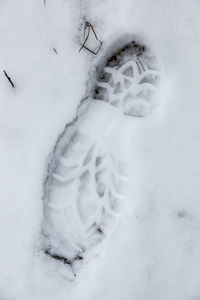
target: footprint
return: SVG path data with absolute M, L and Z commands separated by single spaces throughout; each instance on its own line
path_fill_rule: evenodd
M 153 100 L 160 78 L 160 72 L 154 57 L 147 48 L 131 41 L 111 56 L 97 69 L 96 82 L 90 93 L 91 97 L 87 111 L 79 113 L 79 117 L 72 125 L 67 126 L 57 143 L 48 167 L 47 175 L 44 185 L 44 219 L 42 233 L 44 253 L 50 258 L 67 266 L 68 271 L 71 272 L 69 278 L 75 277 L 88 252 L 106 238 L 116 221 L 120 213 L 120 208 L 126 200 L 128 166 L 112 145 L 118 135 L 117 129 L 119 122 L 123 122 L 123 115 L 134 117 L 143 117 L 149 114 L 153 106 Z

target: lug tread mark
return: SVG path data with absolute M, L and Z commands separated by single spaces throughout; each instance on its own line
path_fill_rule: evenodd
M 93 96 L 100 100 L 105 101 L 116 107 L 123 113 L 127 115 L 132 116 L 138 117 L 145 116 L 150 113 L 149 104 L 144 102 L 140 110 L 140 106 L 135 107 L 135 101 L 146 100 L 154 105 L 153 103 L 154 95 L 156 94 L 158 82 L 161 76 L 161 72 L 156 69 L 151 69 L 147 66 L 142 58 L 137 57 L 132 59 L 125 63 L 120 67 L 104 67 L 103 72 L 112 75 L 107 81 L 97 81 L 97 91 L 99 87 L 103 89 L 105 93 L 100 93 Z M 149 95 L 145 97 L 141 96 L 139 100 L 138 96 L 139 92 L 140 93 Z M 127 108 L 126 99 L 128 96 L 131 100 Z

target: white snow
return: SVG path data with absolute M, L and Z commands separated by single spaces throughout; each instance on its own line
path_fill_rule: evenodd
M 199 202 L 200 192 L 200 137 L 200 91 L 199 87 L 200 43 L 200 2 L 196 0 L 159 0 L 93 0 L 89 1 L 46 0 L 46 6 L 42 0 L 18 1 L 0 0 L 0 9 L 0 167 L 0 299 L 5 300 L 62 299 L 77 300 L 81 299 L 126 300 L 200 300 L 200 206 Z M 40 252 L 40 244 L 42 216 L 42 187 L 45 171 L 45 163 L 59 134 L 63 129 L 66 123 L 71 121 L 84 94 L 88 73 L 102 53 L 95 57 L 85 51 L 79 52 L 83 32 L 82 21 L 83 16 L 93 24 L 100 39 L 104 41 L 103 52 L 118 37 L 126 33 L 132 33 L 146 41 L 158 55 L 163 67 L 162 94 L 160 105 L 148 119 L 131 120 L 128 132 L 120 132 L 131 141 L 131 157 L 129 162 L 131 170 L 130 191 L 130 202 L 126 203 L 126 210 L 107 242 L 100 247 L 101 255 L 87 263 L 72 284 L 64 279 L 65 268 L 57 266 Z M 3 73 L 5 69 L 16 86 L 14 90 Z

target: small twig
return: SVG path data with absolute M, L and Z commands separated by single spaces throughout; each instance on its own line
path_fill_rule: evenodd
M 80 49 L 79 48 L 79 52 L 84 48 L 87 41 L 89 37 L 90 31 L 90 26 L 88 24 L 90 23 L 86 22 L 85 24 L 84 31 L 84 38 L 85 36 L 85 32 L 87 27 L 88 29 L 88 33 Z
M 58 53 L 56 49 L 54 47 L 53 50 L 56 54 Z
M 87 26 L 90 26 L 95 36 L 96 40 L 98 40 L 98 38 L 94 29 L 93 25 L 91 23 L 87 22 Z
M 46 0 L 43 0 L 44 4 L 45 6 L 46 4 Z
M 99 40 L 93 26 L 90 22 L 86 21 L 85 23 L 84 32 L 84 37 L 85 39 L 80 49 L 79 48 L 79 52 L 84 48 L 90 52 L 95 55 L 97 55 L 99 51 L 100 50 L 103 43 L 103 42 Z M 90 49 L 86 46 L 86 43 L 89 37 L 90 33 L 91 29 L 92 31 L 93 32 L 96 39 L 99 43 L 99 46 L 96 52 Z M 88 28 L 88 32 L 86 37 L 85 38 L 86 28 Z
M 101 41 L 99 41 L 100 44 L 96 52 L 92 50 L 85 46 L 84 47 L 84 48 L 95 55 L 97 55 L 100 49 L 101 49 L 101 45 L 104 43 Z
M 6 77 L 10 83 L 13 89 L 14 87 L 15 89 L 15 86 L 13 82 L 4 69 L 3 71 Z

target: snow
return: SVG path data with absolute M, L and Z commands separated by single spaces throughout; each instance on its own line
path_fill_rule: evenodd
M 81 1 L 47 0 L 45 6 L 43 1 L 7 0 L 0 0 L 0 63 L 1 67 L 0 84 L 0 129 L 1 133 L 0 146 L 0 235 L 1 239 L 0 256 L 0 300 L 62 299 L 77 300 L 81 299 L 150 300 L 198 300 L 200 296 L 199 272 L 200 262 L 200 218 L 199 195 L 200 160 L 199 155 L 200 146 L 199 73 L 200 28 L 199 24 L 200 2 L 196 0 L 167 0 L 106 0 Z M 162 94 L 159 105 L 150 118 L 127 121 L 127 131 L 122 127 L 119 134 L 130 141 L 131 147 L 129 163 L 131 171 L 130 188 L 130 198 L 118 223 L 107 241 L 100 246 L 101 255 L 88 261 L 72 283 L 65 280 L 65 268 L 55 264 L 41 253 L 42 195 L 42 186 L 45 174 L 46 161 L 65 125 L 73 119 L 78 105 L 84 95 L 88 73 L 105 50 L 119 37 L 126 33 L 132 34 L 144 40 L 158 55 L 163 67 Z M 83 17 L 87 18 L 94 26 L 100 40 L 104 40 L 103 51 L 94 57 L 84 50 L 79 53 L 80 43 L 82 39 L 82 25 Z M 17 87 L 13 89 L 3 73 L 5 69 Z

